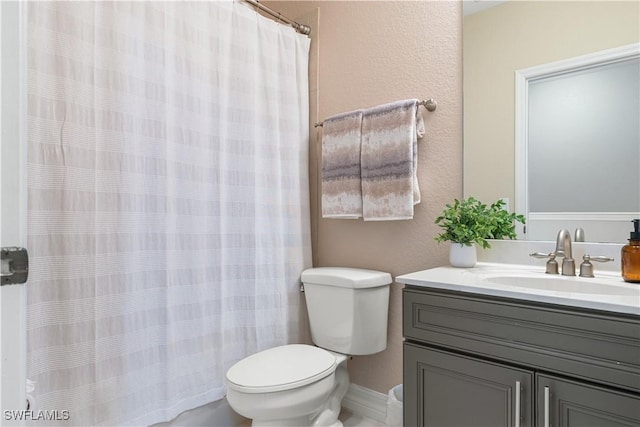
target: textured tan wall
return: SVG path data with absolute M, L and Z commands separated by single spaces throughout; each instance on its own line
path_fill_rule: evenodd
M 434 220 L 446 203 L 462 194 L 462 114 L 461 3 L 451 1 L 395 1 L 391 2 L 347 1 L 272 1 L 264 3 L 287 16 L 311 23 L 313 44 L 311 71 L 312 75 L 312 123 L 333 114 L 406 98 L 435 98 L 439 104 L 435 113 L 422 112 L 427 126 L 426 139 L 419 142 L 419 180 L 422 193 L 422 203 L 416 207 L 414 219 L 409 221 L 367 222 L 360 220 L 325 220 L 320 218 L 319 191 L 319 132 L 311 132 L 311 160 L 312 234 L 315 266 L 346 266 L 389 271 L 394 276 L 447 263 L 448 245 L 437 245 L 433 239 L 437 232 Z M 352 383 L 385 393 L 394 385 L 402 382 L 402 330 L 401 285 L 394 284 L 391 292 L 388 347 L 386 351 L 372 356 L 355 357 L 349 362 Z M 313 24 L 313 11 L 317 12 L 318 20 Z M 314 74 L 317 65 L 317 87 Z
M 515 119 L 514 98 L 514 74 L 516 70 L 633 43 L 640 42 L 640 2 L 634 1 L 513 1 L 464 18 L 463 54 L 464 64 L 464 196 L 472 195 L 486 202 L 491 202 L 503 197 L 511 198 L 511 210 L 515 207 L 514 125 Z M 491 173 L 486 172 L 489 164 Z

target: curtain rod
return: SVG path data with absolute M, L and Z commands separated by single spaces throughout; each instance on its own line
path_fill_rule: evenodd
M 427 110 L 427 111 L 431 112 L 435 111 L 437 107 L 437 103 L 433 98 L 429 98 L 429 99 L 419 101 L 416 103 L 420 106 L 424 106 Z M 318 122 L 314 124 L 314 127 L 322 127 L 324 122 Z
M 244 0 L 247 2 L 261 10 L 267 13 L 278 20 L 290 25 L 298 32 L 304 35 L 309 35 L 311 31 L 310 27 L 306 25 L 300 24 L 294 21 L 287 18 L 280 13 L 273 10 L 268 7 L 263 5 L 257 0 Z

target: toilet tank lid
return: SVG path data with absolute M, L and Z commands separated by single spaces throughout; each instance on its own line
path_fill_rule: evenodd
M 369 288 L 382 286 L 390 284 L 392 281 L 391 275 L 386 272 L 372 270 L 342 267 L 319 267 L 308 269 L 302 272 L 301 281 L 306 284 L 317 284 L 331 286 L 351 288 Z

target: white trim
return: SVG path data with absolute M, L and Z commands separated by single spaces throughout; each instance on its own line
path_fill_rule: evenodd
M 608 221 L 627 222 L 640 216 L 640 212 L 529 212 L 529 220 L 547 221 L 568 220 L 591 221 Z
M 342 402 L 342 407 L 348 409 L 357 415 L 375 420 L 385 424 L 386 420 L 387 395 L 355 384 L 350 384 L 349 388 Z
M 528 143 L 528 82 L 541 78 L 604 64 L 616 62 L 640 57 L 640 42 L 627 45 L 532 67 L 515 71 L 515 166 L 515 212 L 526 216 L 527 224 L 533 215 L 529 213 L 527 184 L 528 171 L 527 161 Z M 518 239 L 527 239 L 521 227 L 517 227 Z M 570 216 L 574 213 L 565 213 Z
M 572 231 L 580 227 L 584 230 L 586 242 L 625 242 L 631 230 L 631 220 L 640 217 L 640 212 L 531 212 L 527 224 L 527 234 L 528 240 L 549 240 L 554 238 L 559 230 L 563 228 Z
M 515 71 L 520 74 L 527 80 L 531 80 L 548 77 L 554 75 L 577 70 L 575 69 L 587 68 L 604 64 L 622 61 L 635 58 L 640 56 L 640 42 L 619 47 L 591 53 L 571 58 L 539 65 Z
M 527 149 L 528 145 L 528 82 L 523 72 L 516 70 L 515 75 L 515 145 L 514 149 L 515 153 L 515 163 L 514 167 L 515 179 L 515 213 L 524 215 L 528 223 L 528 193 L 527 189 L 528 163 Z M 516 227 L 517 239 L 526 239 L 525 231 L 524 227 Z
M 27 239 L 27 64 L 27 2 L 0 2 L 0 18 L 2 30 L 0 37 L 3 45 L 11 47 L 8 52 L 3 51 L 0 57 L 0 77 L 4 90 L 0 95 L 1 110 L 6 122 L 0 123 L 2 146 L 0 157 L 0 179 L 4 190 L 11 189 L 2 193 L 2 208 L 0 212 L 0 246 L 19 246 L 26 247 Z M 26 395 L 25 391 L 26 379 L 26 296 L 25 285 L 11 285 L 0 288 L 0 386 L 0 426 L 9 425 L 24 425 L 26 421 L 19 419 L 21 415 L 7 415 L 5 411 L 20 411 L 25 409 Z M 17 58 L 10 53 L 17 53 Z

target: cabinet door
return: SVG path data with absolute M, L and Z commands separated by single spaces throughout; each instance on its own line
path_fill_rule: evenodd
M 404 343 L 404 426 L 457 427 L 532 427 L 533 397 L 533 372 L 522 370 L 408 343 Z
M 630 394 L 575 381 L 555 377 L 543 374 L 536 374 L 537 410 L 537 427 L 544 427 L 636 427 L 640 427 L 640 396 Z

